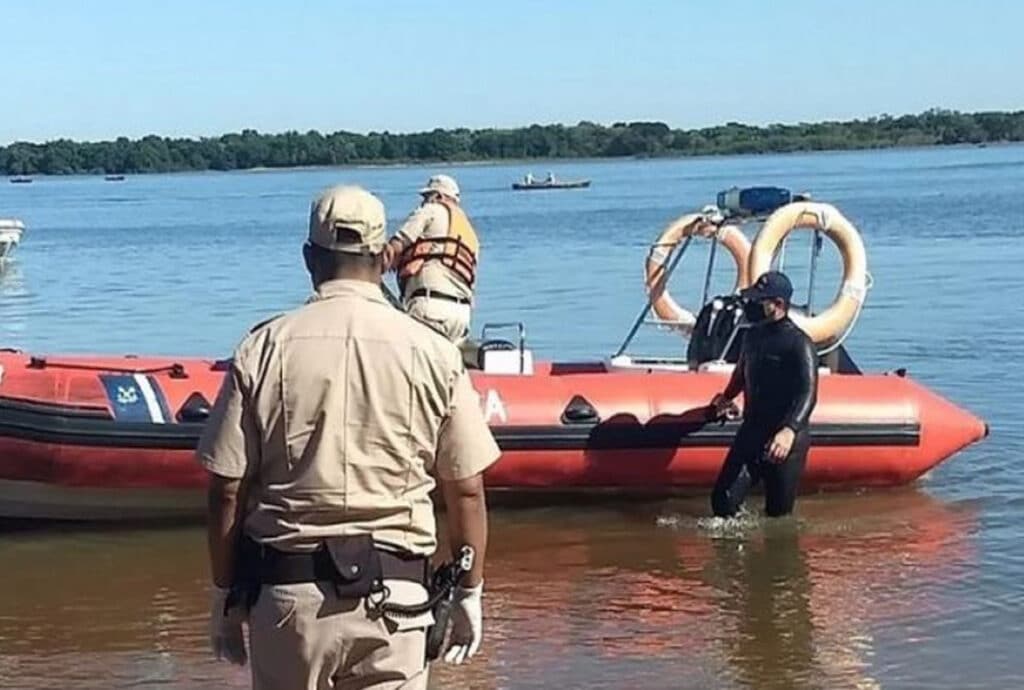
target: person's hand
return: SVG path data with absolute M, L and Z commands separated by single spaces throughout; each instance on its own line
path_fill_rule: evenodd
M 217 660 L 225 660 L 243 667 L 247 662 L 247 656 L 242 629 L 243 613 L 239 607 L 234 607 L 225 613 L 225 603 L 229 589 L 215 586 L 211 592 L 210 611 L 210 640 L 212 652 Z
M 391 270 L 396 254 L 396 250 L 394 246 L 390 241 L 384 245 L 383 254 L 384 272 Z
M 738 409 L 735 404 L 721 393 L 717 393 L 710 402 L 710 405 L 714 411 L 716 419 L 730 418 L 738 415 Z
M 795 432 L 788 427 L 782 427 L 775 435 L 769 445 L 768 450 L 768 455 L 772 462 L 779 464 L 785 461 L 789 455 L 793 445 L 795 437 Z
M 479 648 L 482 638 L 482 601 L 483 581 L 475 587 L 470 588 L 458 587 L 455 591 L 453 613 L 452 611 L 453 625 L 449 647 L 444 658 L 447 663 L 460 664 L 472 658 Z

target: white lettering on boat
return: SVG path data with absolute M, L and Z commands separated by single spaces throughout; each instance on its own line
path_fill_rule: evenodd
M 477 392 L 478 398 L 486 422 L 490 423 L 496 419 L 502 423 L 507 423 L 508 419 L 507 411 L 504 403 L 497 391 L 493 389 L 489 389 L 484 396 Z

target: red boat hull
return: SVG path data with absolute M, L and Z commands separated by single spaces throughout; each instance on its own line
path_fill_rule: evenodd
M 22 353 L 0 353 L 0 517 L 112 519 L 201 513 L 205 477 L 192 452 L 202 428 L 203 407 L 215 398 L 226 364 L 195 359 L 80 357 L 34 358 Z M 531 376 L 472 374 L 483 410 L 503 453 L 486 475 L 489 488 L 510 493 L 548 492 L 569 495 L 592 491 L 614 491 L 635 495 L 654 495 L 707 489 L 713 482 L 738 424 L 708 422 L 706 402 L 725 385 L 725 374 L 608 371 L 601 363 L 539 364 Z M 820 378 L 818 405 L 812 417 L 812 445 L 802 485 L 804 489 L 844 489 L 908 484 L 965 446 L 987 435 L 985 423 L 908 378 L 894 375 L 827 375 Z

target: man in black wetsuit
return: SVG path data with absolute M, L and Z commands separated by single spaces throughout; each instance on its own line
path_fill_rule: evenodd
M 711 499 L 715 516 L 732 516 L 738 511 L 752 485 L 763 479 L 766 497 L 765 512 L 770 517 L 786 515 L 792 511 L 809 447 L 809 418 L 816 404 L 817 382 L 817 353 L 808 336 L 787 317 L 793 286 L 783 273 L 772 271 L 762 275 L 754 285 L 742 291 L 741 295 L 747 302 L 745 309 L 747 320 L 753 324 L 746 332 L 739 360 L 726 389 L 712 399 L 711 404 L 720 416 L 733 406 L 732 400 L 742 391 L 745 405 L 744 418 L 716 481 Z

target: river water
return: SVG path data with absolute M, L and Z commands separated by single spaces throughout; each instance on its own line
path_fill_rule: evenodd
M 511 193 L 509 183 L 529 169 L 524 165 L 347 169 L 137 176 L 113 183 L 99 177 L 37 178 L 31 185 L 0 185 L 0 217 L 20 217 L 28 228 L 16 261 L 0 275 L 0 346 L 50 352 L 100 352 L 223 356 L 256 321 L 300 302 L 309 290 L 299 254 L 311 195 L 334 182 L 359 182 L 382 196 L 393 225 L 416 203 L 415 191 L 433 171 L 454 172 L 485 245 L 475 331 L 486 321 L 525 321 L 530 344 L 542 358 L 603 357 L 616 349 L 644 300 L 641 267 L 647 246 L 667 222 L 731 185 L 782 184 L 836 204 L 864 234 L 874 286 L 848 348 L 865 370 L 908 368 L 910 375 L 989 421 L 993 433 L 906 490 L 803 496 L 795 518 L 766 523 L 755 510 L 727 527 L 707 519 L 706 499 L 494 510 L 486 590 L 486 639 L 480 655 L 466 668 L 435 667 L 432 687 L 1009 688 L 1024 687 L 1024 551 L 1023 394 L 1009 369 L 1023 357 L 1024 147 L 993 147 L 652 161 L 551 162 L 532 172 L 594 179 L 592 189 L 571 192 Z M 212 662 L 207 651 L 204 536 L 198 524 L 127 529 L 5 528 L 0 537 L 0 688 L 246 688 L 247 671 Z M 704 247 L 685 261 L 673 292 L 689 304 L 701 296 Z M 839 285 L 836 252 L 827 246 L 813 296 L 822 307 Z M 633 351 L 678 355 L 685 344 L 664 331 L 644 330 Z M 787 248 L 787 266 L 805 300 L 809 242 L 801 236 Z M 730 266 L 719 257 L 712 288 L 729 289 Z

